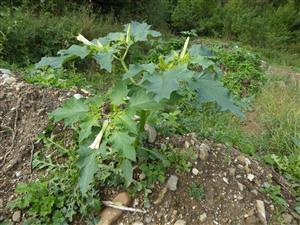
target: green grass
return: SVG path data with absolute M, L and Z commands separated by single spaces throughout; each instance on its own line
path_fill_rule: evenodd
M 271 81 L 265 87 L 257 98 L 255 103 L 255 107 L 257 112 L 258 118 L 257 118 L 262 128 L 260 147 L 260 154 L 273 154 L 272 159 L 274 165 L 284 172 L 290 174 L 296 178 L 300 179 L 300 87 L 299 82 L 289 80 L 287 81 Z

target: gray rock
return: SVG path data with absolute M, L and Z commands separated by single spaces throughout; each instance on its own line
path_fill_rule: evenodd
M 76 93 L 78 94 L 74 94 L 73 96 L 74 98 L 79 99 L 83 98 L 83 95 Z
M 210 150 L 210 148 L 207 144 L 203 143 L 200 145 L 199 152 L 199 158 L 204 161 L 206 161 L 208 159 L 208 155 Z
M 208 214 L 204 213 L 200 215 L 200 219 L 199 217 L 201 223 L 205 221 L 206 221 L 207 217 L 207 215 Z
M 229 175 L 233 177 L 235 176 L 236 169 L 234 168 L 229 168 Z
M 151 223 L 151 222 L 153 218 L 150 216 L 146 216 L 145 219 L 144 219 L 147 224 Z
M 166 186 L 169 190 L 174 191 L 178 190 L 177 189 L 178 177 L 175 175 L 171 175 L 168 180 Z
M 264 203 L 264 202 L 260 200 L 256 200 L 256 205 L 258 216 L 260 220 L 263 225 L 267 225 L 266 214 Z
M 15 175 L 18 179 L 22 174 L 22 172 L 20 171 L 16 171 L 15 174 Z
M 237 182 L 239 190 L 242 191 L 244 190 L 245 186 L 239 182 Z
M 184 220 L 178 220 L 173 224 L 176 225 L 186 225 L 186 221 Z
M 197 168 L 193 168 L 192 171 L 192 173 L 196 176 L 199 174 L 199 170 Z
M 0 74 L 4 74 L 11 75 L 13 74 L 10 70 L 6 69 L 0 68 Z
M 15 211 L 12 216 L 13 223 L 14 222 L 20 222 L 21 218 L 21 211 L 17 210 L 19 211 Z

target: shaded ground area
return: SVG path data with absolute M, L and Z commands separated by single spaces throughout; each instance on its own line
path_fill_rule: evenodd
M 266 211 L 266 219 L 269 224 L 278 224 L 295 225 L 299 224 L 299 217 L 295 212 L 288 210 L 283 213 L 278 211 L 276 206 L 266 194 L 261 192 L 261 188 L 273 185 L 279 185 L 283 191 L 284 196 L 291 207 L 295 204 L 295 200 L 285 179 L 256 160 L 240 154 L 238 150 L 208 141 L 200 142 L 193 133 L 188 135 L 175 137 L 160 140 L 161 143 L 171 144 L 180 151 L 187 151 L 192 148 L 197 158 L 191 162 L 192 166 L 189 172 L 177 174 L 171 169 L 167 175 L 167 179 L 172 175 L 177 176 L 178 180 L 175 190 L 171 191 L 165 184 L 155 184 L 151 189 L 150 202 L 151 206 L 145 214 L 135 213 L 125 213 L 116 224 L 130 225 L 136 222 L 140 224 L 159 225 L 168 224 L 173 225 L 177 221 L 181 219 L 190 225 L 206 224 L 225 225 L 229 224 L 234 225 L 243 224 L 248 225 L 263 224 L 257 205 L 257 201 L 261 201 Z M 0 74 L 0 159 L 1 166 L 0 177 L 0 222 L 6 219 L 11 219 L 15 212 L 5 209 L 5 205 L 14 198 L 14 187 L 19 182 L 26 182 L 37 177 L 31 169 L 32 153 L 40 146 L 35 146 L 33 141 L 48 123 L 47 113 L 56 108 L 63 100 L 72 95 L 69 91 L 54 89 L 49 89 L 26 84 L 19 80 L 5 78 Z M 120 191 L 103 188 L 102 193 L 102 199 L 109 200 Z M 133 207 L 143 208 L 143 194 L 133 198 Z M 203 192 L 199 189 L 192 189 L 193 183 L 199 185 L 203 188 Z M 20 213 L 20 220 L 24 216 L 24 212 Z M 203 156 L 203 147 L 207 150 Z M 78 221 L 76 224 L 85 224 Z

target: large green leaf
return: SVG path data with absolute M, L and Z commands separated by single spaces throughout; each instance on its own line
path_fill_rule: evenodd
M 214 56 L 214 53 L 209 49 L 200 44 L 194 44 L 196 45 L 192 45 L 188 50 L 189 53 L 191 57 L 206 56 Z
M 88 115 L 83 122 L 80 123 L 79 140 L 79 142 L 81 142 L 87 138 L 89 137 L 92 132 L 92 128 L 97 126 L 101 126 L 99 124 L 99 116 L 97 115 Z
M 124 111 L 124 112 L 117 116 L 115 120 L 115 124 L 123 127 L 127 130 L 132 133 L 137 134 L 137 124 L 133 119 L 133 114 L 127 111 Z
M 109 33 L 106 37 L 111 41 L 116 41 L 125 39 L 126 34 L 122 32 L 113 32 Z
M 84 59 L 90 52 L 90 51 L 87 47 L 87 46 L 72 45 L 72 46 L 67 49 L 61 50 L 58 52 L 58 54 L 64 56 L 62 55 L 76 56 L 82 58 L 80 59 Z
M 147 64 L 131 64 L 130 63 L 128 72 L 126 72 L 123 76 L 123 80 L 127 79 L 132 78 L 139 74 L 140 72 L 145 71 L 151 74 L 154 73 L 156 66 L 155 64 L 151 63 Z
M 48 66 L 56 69 L 64 67 L 63 66 L 63 65 L 65 62 L 74 58 L 73 56 L 65 55 L 64 56 L 52 57 L 43 57 L 35 66 L 35 68 L 42 68 L 46 66 Z
M 198 57 L 194 57 L 190 59 L 190 61 L 192 64 L 196 64 L 200 65 L 203 69 L 206 69 L 210 67 L 214 67 L 215 66 L 215 62 L 214 62 L 210 59 L 205 56 L 196 56 Z
M 115 51 L 115 49 L 113 48 L 111 48 L 107 51 L 101 51 L 94 55 L 93 57 L 100 66 L 103 69 L 108 70 L 106 71 L 111 72 L 112 68 L 113 55 Z
M 129 91 L 125 82 L 118 82 L 112 89 L 110 92 L 110 97 L 111 103 L 118 106 L 125 103 L 124 99 L 128 94 Z
M 110 139 L 113 149 L 117 151 L 123 155 L 123 157 L 124 157 L 131 160 L 132 161 L 136 161 L 136 152 L 134 146 L 133 146 L 135 139 L 134 137 L 129 136 L 127 132 L 123 132 L 117 131 L 113 133 Z
M 186 66 L 179 66 L 174 69 L 165 71 L 159 73 L 155 73 L 145 79 L 149 82 L 146 82 L 144 85 L 147 91 L 153 93 L 154 95 L 154 99 L 158 102 L 159 102 L 163 99 L 170 99 L 172 92 L 177 91 L 180 87 L 179 81 L 186 81 L 190 80 L 193 76 L 194 72 L 187 69 Z
M 61 120 L 64 120 L 65 125 L 70 126 L 77 122 L 86 117 L 86 115 L 89 111 L 89 107 L 85 104 L 83 99 L 77 99 L 73 97 L 64 102 L 64 103 L 62 107 L 56 109 L 56 110 L 49 114 L 51 118 L 53 118 L 55 123 Z
M 37 63 L 35 67 L 38 68 L 42 68 L 46 66 L 48 66 L 54 68 L 62 68 L 64 63 L 65 63 L 68 61 L 70 61 L 79 57 L 82 59 L 84 59 L 90 52 L 88 48 L 85 46 L 73 45 L 67 49 L 61 50 L 57 53 L 61 56 L 53 57 L 44 57 Z
M 156 102 L 153 99 L 152 95 L 147 93 L 143 90 L 139 90 L 141 91 L 137 91 L 130 99 L 129 109 L 132 110 L 155 110 L 160 108 L 160 105 Z
M 229 91 L 218 81 L 214 80 L 204 79 L 199 79 L 196 81 L 190 82 L 190 87 L 196 91 L 197 93 L 198 98 L 198 102 L 200 105 L 205 102 L 216 102 L 220 107 L 222 111 L 224 111 L 228 110 L 232 112 L 243 119 L 244 115 L 239 107 L 235 105 L 233 100 L 231 99 Z
M 96 173 L 98 168 L 96 159 L 98 152 L 87 147 L 89 146 L 85 145 L 81 145 L 79 151 L 78 150 L 79 155 L 79 159 L 76 164 L 79 167 L 80 171 L 80 175 L 78 181 L 80 189 L 82 194 L 85 195 L 88 190 L 91 183 L 93 182 L 95 173 Z
M 131 35 L 134 39 L 135 42 L 142 41 L 147 41 L 147 39 L 148 35 L 153 37 L 157 37 L 161 36 L 161 33 L 150 29 L 151 27 L 152 26 L 144 22 L 142 23 L 140 23 L 136 21 L 132 21 L 130 24 L 130 27 Z M 125 27 L 124 31 L 127 32 L 129 24 L 126 24 Z
M 126 159 L 124 159 L 121 165 L 121 167 L 126 183 L 127 188 L 132 182 L 133 180 L 133 169 L 132 165 L 130 161 Z

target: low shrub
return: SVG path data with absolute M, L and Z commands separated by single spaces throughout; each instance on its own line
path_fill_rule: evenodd
M 222 46 L 217 48 L 216 47 L 216 52 L 218 61 L 223 65 L 225 72 L 224 76 L 221 79 L 226 87 L 236 96 L 240 98 L 244 97 L 248 97 L 257 94 L 257 93 L 266 80 L 265 75 L 261 67 L 261 59 L 258 55 L 248 51 L 248 50 L 235 46 L 232 48 L 226 49 Z

